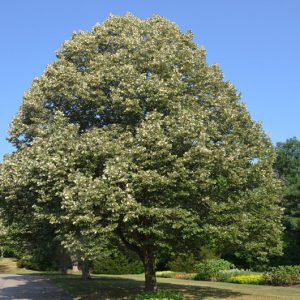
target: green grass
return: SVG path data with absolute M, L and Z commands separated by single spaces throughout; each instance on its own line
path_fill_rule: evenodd
M 160 289 L 168 289 L 182 292 L 186 300 L 215 299 L 256 300 L 279 299 L 284 300 L 289 299 L 300 300 L 300 288 L 286 287 L 277 287 L 253 285 L 197 281 L 187 280 L 183 280 L 172 278 L 159 278 L 158 280 Z M 92 300 L 111 299 L 131 299 L 132 296 L 142 291 L 144 284 L 144 279 L 143 275 L 95 275 L 92 280 L 83 283 L 78 275 L 70 275 L 64 276 L 50 275 L 51 280 L 74 296 L 77 299 L 88 299 Z
M 56 284 L 74 296 L 75 299 L 80 300 L 88 299 L 93 300 L 112 300 L 131 299 L 132 296 L 142 291 L 144 286 L 144 275 L 93 275 L 93 279 L 86 282 L 82 281 L 79 274 L 60 275 L 52 273 L 38 272 L 17 268 L 15 260 L 5 258 L 0 260 L 0 273 L 13 274 L 43 274 L 52 280 Z M 186 300 L 202 300 L 200 299 L 211 300 L 231 299 L 240 300 L 268 300 L 272 299 L 285 300 L 300 300 L 300 288 L 292 287 L 277 287 L 257 285 L 236 284 L 221 282 L 210 282 L 187 280 L 171 278 L 158 278 L 158 283 L 159 289 L 168 289 L 178 291 L 183 293 Z

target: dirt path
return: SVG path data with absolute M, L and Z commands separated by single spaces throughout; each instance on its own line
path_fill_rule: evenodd
M 42 276 L 28 275 L 16 275 L 11 274 L 7 275 L 0 275 L 0 300 L 4 299 L 33 300 L 72 300 L 73 298 L 60 289 L 58 288 Z

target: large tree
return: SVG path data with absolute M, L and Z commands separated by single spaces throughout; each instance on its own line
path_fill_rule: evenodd
M 175 24 L 159 16 L 144 20 L 128 15 L 123 17 L 111 17 L 101 25 L 96 25 L 91 32 L 74 33 L 71 40 L 65 42 L 57 54 L 57 60 L 49 65 L 42 76 L 34 80 L 11 127 L 9 140 L 18 148 L 17 153 L 10 158 L 18 163 L 18 153 L 36 153 L 41 158 L 44 149 L 44 161 L 50 160 L 47 171 L 35 184 L 34 192 L 38 193 L 35 209 L 37 214 L 59 217 L 57 223 L 62 224 L 60 214 L 68 216 L 69 210 L 91 227 L 85 232 L 115 232 L 128 248 L 136 252 L 144 263 L 146 290 L 156 290 L 155 263 L 156 252 L 163 247 L 186 246 L 209 244 L 223 252 L 246 249 L 261 260 L 280 253 L 281 211 L 278 201 L 279 184 L 273 173 L 274 151 L 272 144 L 259 125 L 253 121 L 234 86 L 224 79 L 218 66 L 206 64 L 205 50 L 195 45 L 191 32 L 183 34 Z M 86 215 L 80 215 L 81 207 Z
M 275 168 L 283 182 L 285 187 L 284 190 L 282 203 L 285 209 L 284 213 L 285 237 L 285 254 L 281 261 L 286 264 L 300 264 L 300 141 L 295 138 L 290 138 L 284 142 L 280 142 L 276 144 L 277 158 L 275 164 Z

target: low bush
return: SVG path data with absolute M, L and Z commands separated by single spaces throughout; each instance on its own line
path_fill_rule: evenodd
M 164 278 L 174 278 L 176 274 L 175 272 L 171 271 L 157 271 L 156 274 L 157 277 Z
M 230 269 L 228 270 L 221 270 L 217 276 L 217 281 L 226 282 L 230 282 L 230 279 L 233 277 L 238 276 L 249 275 L 253 275 L 257 274 L 257 273 L 246 270 L 240 269 Z
M 2 251 L 3 257 L 15 257 L 16 254 L 14 249 L 12 248 L 14 247 L 8 246 L 4 246 L 3 248 L 2 246 Z
M 195 272 L 197 273 L 195 277 L 196 280 L 217 280 L 217 279 L 219 275 L 222 270 L 227 270 L 235 267 L 234 266 L 234 265 L 228 261 L 221 259 L 212 259 L 204 262 L 200 263 L 195 266 Z
M 159 299 L 168 300 L 182 300 L 184 299 L 182 294 L 174 291 L 162 290 L 155 292 L 144 292 L 137 295 L 132 298 L 132 300 L 161 300 Z
M 175 278 L 180 279 L 184 279 L 193 280 L 195 278 L 196 274 L 194 273 L 176 273 Z
M 110 254 L 99 258 L 95 259 L 92 264 L 92 269 L 93 269 L 92 273 L 97 274 L 113 274 L 117 275 L 124 274 L 138 274 L 143 273 L 144 269 L 142 263 L 138 258 L 131 256 L 127 255 L 119 250 L 117 249 L 113 249 Z
M 281 266 L 273 268 L 268 272 L 264 273 L 264 278 L 267 283 L 271 285 L 281 286 L 292 285 L 300 284 L 300 265 L 296 266 Z
M 194 266 L 199 262 L 199 258 L 198 261 L 195 256 L 191 253 L 186 253 L 184 254 L 179 254 L 170 261 L 167 265 L 168 269 L 175 272 L 186 272 L 190 273 L 194 271 Z
M 233 276 L 228 279 L 228 282 L 243 284 L 261 284 L 265 283 L 265 279 L 263 275 L 261 274 L 251 274 L 249 275 L 243 275 Z
M 41 270 L 41 266 L 30 257 L 23 257 L 17 261 L 17 267 L 20 268 L 25 268 L 31 270 Z
M 44 271 L 50 271 L 55 270 L 58 268 L 53 264 L 55 263 L 45 261 L 43 260 L 39 260 L 32 256 L 28 255 L 21 258 L 17 261 L 17 267 L 20 268 L 24 268 L 29 270 Z

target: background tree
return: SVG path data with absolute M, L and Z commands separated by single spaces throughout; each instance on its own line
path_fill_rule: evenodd
M 5 250 L 8 245 L 8 230 L 6 226 L 0 221 L 0 257 L 3 258 Z
M 253 252 L 253 256 L 265 261 L 268 256 L 280 253 L 281 212 L 278 201 L 279 184 L 273 173 L 274 151 L 271 143 L 258 124 L 253 121 L 233 85 L 225 80 L 217 65 L 208 66 L 205 60 L 205 51 L 194 43 L 190 32 L 183 34 L 176 25 L 157 15 L 144 21 L 127 14 L 123 17 L 111 17 L 102 25 L 96 25 L 91 32 L 74 33 L 71 40 L 66 42 L 57 54 L 57 61 L 48 66 L 44 74 L 33 82 L 32 86 L 25 96 L 19 112 L 11 125 L 10 140 L 22 154 L 39 147 L 40 140 L 53 139 L 58 147 L 45 151 L 47 171 L 33 189 L 44 203 L 51 202 L 54 209 L 47 217 L 51 223 L 62 220 L 60 215 L 68 214 L 67 205 L 75 205 L 78 213 L 83 205 L 89 207 L 90 212 L 84 220 L 90 223 L 90 231 L 113 230 L 128 248 L 136 252 L 144 263 L 146 290 L 156 290 L 155 256 L 159 248 L 205 244 L 228 251 L 246 247 Z M 62 127 L 72 128 L 68 137 L 50 129 L 57 119 L 57 111 L 64 119 Z M 41 209 L 41 215 L 48 215 L 47 210 Z
M 284 215 L 285 237 L 285 244 L 284 255 L 280 262 L 286 264 L 300 264 L 300 141 L 295 138 L 291 138 L 283 142 L 277 143 L 276 149 L 277 153 L 277 159 L 275 164 L 275 168 L 282 180 L 285 186 L 282 202 L 285 209 Z

